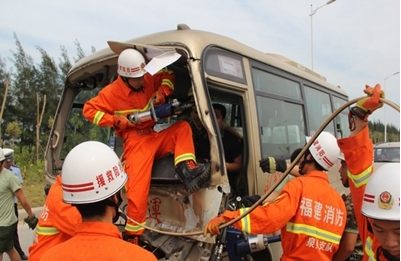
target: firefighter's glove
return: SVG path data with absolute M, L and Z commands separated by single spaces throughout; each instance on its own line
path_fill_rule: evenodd
M 38 217 L 37 219 L 35 215 L 31 215 L 33 216 L 29 216 L 24 219 L 24 222 L 28 224 L 29 228 L 33 230 L 35 229 L 38 222 Z
M 118 130 L 124 130 L 130 127 L 134 125 L 129 121 L 127 117 L 122 115 L 113 115 L 113 124 L 115 129 Z
M 244 207 L 250 207 L 258 201 L 261 197 L 262 196 L 256 195 L 251 196 L 247 195 L 249 196 L 245 196 L 241 198 L 241 202 L 243 206 Z
M 367 121 L 369 115 L 373 113 L 376 109 L 380 108 L 384 105 L 383 104 L 379 99 L 385 97 L 385 93 L 381 90 L 380 84 L 376 84 L 374 88 L 368 85 L 367 84 L 364 90 L 364 91 L 367 95 L 368 96 L 358 101 L 355 106 L 351 108 L 351 112 L 350 113 L 357 116 L 361 119 L 365 121 Z
M 259 161 L 260 165 L 260 169 L 261 168 L 263 172 L 273 173 L 277 171 L 285 173 L 283 172 L 285 172 L 287 168 L 287 164 L 285 160 L 280 158 L 268 157 Z
M 154 106 L 158 106 L 164 104 L 165 102 L 165 98 L 164 94 L 160 91 L 155 91 L 157 92 L 153 93 L 152 98 Z
M 204 234 L 205 237 L 208 233 L 211 235 L 220 235 L 219 226 L 231 220 L 236 216 L 236 212 L 234 211 L 225 211 L 224 213 L 210 220 L 206 226 L 205 226 L 203 234 Z

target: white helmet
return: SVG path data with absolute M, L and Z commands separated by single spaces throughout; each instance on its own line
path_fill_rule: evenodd
M 5 157 L 3 149 L 0 148 L 0 162 L 5 160 Z
M 95 141 L 87 141 L 76 146 L 69 152 L 64 161 L 62 172 L 63 201 L 72 204 L 83 204 L 97 202 L 101 201 L 117 193 L 124 185 L 127 179 L 127 175 L 124 171 L 121 163 L 118 157 L 112 149 L 103 143 Z
M 318 164 L 326 170 L 329 170 L 335 163 L 337 161 L 340 154 L 340 148 L 338 147 L 337 140 L 331 133 L 327 132 L 321 132 L 317 138 L 314 141 L 309 148 L 309 150 L 314 159 L 318 162 Z M 307 143 L 310 139 L 310 137 L 306 137 Z
M 138 78 L 143 76 L 147 73 L 144 69 L 145 65 L 145 60 L 143 56 L 139 51 L 132 49 L 125 49 L 125 50 L 121 52 L 118 58 L 118 61 L 117 72 L 120 76 L 130 78 Z
M 343 160 L 341 161 L 345 161 L 345 159 L 344 154 L 341 150 L 340 153 L 338 157 L 338 159 Z
M 400 221 L 400 206 L 399 202 L 400 198 L 400 163 L 388 163 L 381 166 L 373 173 L 368 182 L 365 189 L 361 213 L 368 218 L 393 221 Z

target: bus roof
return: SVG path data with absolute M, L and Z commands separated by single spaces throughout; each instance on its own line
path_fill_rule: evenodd
M 185 24 L 178 24 L 176 30 L 167 31 L 151 34 L 125 41 L 125 43 L 133 43 L 145 45 L 162 46 L 180 46 L 185 48 L 191 52 L 190 55 L 196 59 L 201 59 L 202 52 L 209 46 L 214 46 L 221 47 L 228 50 L 260 62 L 268 64 L 272 66 L 294 74 L 334 90 L 346 96 L 346 92 L 340 88 L 327 82 L 325 77 L 320 75 L 306 67 L 281 55 L 268 53 L 264 53 L 230 38 L 220 35 L 214 33 L 191 29 Z M 68 81 L 73 82 L 83 74 L 81 70 L 96 64 L 99 66 L 110 62 L 109 60 L 113 58 L 117 60 L 118 54 L 114 53 L 110 48 L 105 48 L 79 60 L 70 70 L 68 74 Z

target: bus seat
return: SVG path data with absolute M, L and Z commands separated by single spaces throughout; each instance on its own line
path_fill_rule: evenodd
M 169 153 L 163 157 L 154 161 L 152 169 L 151 184 L 177 184 L 182 183 L 180 179 L 175 175 L 174 157 L 174 153 Z
M 262 143 L 270 143 L 272 139 L 272 133 L 271 128 L 267 127 L 262 127 L 262 133 L 261 137 Z
M 286 132 L 285 127 L 287 126 L 274 126 L 272 130 L 272 136 L 271 143 L 276 144 L 285 144 L 286 142 Z
M 288 132 L 288 137 L 289 143 L 300 143 L 299 126 L 297 125 L 289 125 L 287 126 Z

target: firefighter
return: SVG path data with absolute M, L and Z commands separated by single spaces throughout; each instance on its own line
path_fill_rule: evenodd
M 356 222 L 354 206 L 352 200 L 350 192 L 348 195 L 342 195 L 347 209 L 347 220 L 345 230 L 342 236 L 340 243 L 339 249 L 335 254 L 332 261 L 359 261 L 363 259 L 363 254 L 362 243 L 359 236 L 357 222 Z M 343 152 L 340 152 L 339 159 L 341 163 L 339 170 L 341 182 L 345 188 L 349 188 L 349 184 L 347 176 L 348 174 L 348 169 L 345 160 Z
M 54 260 L 64 261 L 71 260 L 117 260 L 121 261 L 128 260 L 156 260 L 156 257 L 148 251 L 138 246 L 122 240 L 121 235 L 117 227 L 113 224 L 119 217 L 119 207 L 122 202 L 121 190 L 127 181 L 127 176 L 118 157 L 111 148 L 101 142 L 93 141 L 88 141 L 80 144 L 73 148 L 67 155 L 63 165 L 62 183 L 63 195 L 63 201 L 68 204 L 71 204 L 77 208 L 82 217 L 82 223 L 79 224 L 73 237 L 66 241 L 57 245 L 50 249 L 42 256 L 41 261 Z
M 373 173 L 373 145 L 369 136 L 368 119 L 369 115 L 379 108 L 383 106 L 379 99 L 384 97 L 384 93 L 378 83 L 375 87 L 366 86 L 364 91 L 368 96 L 362 99 L 357 102 L 356 106 L 352 107 L 349 114 L 349 119 L 351 134 L 349 138 L 338 139 L 338 144 L 343 152 L 348 169 L 348 178 L 360 237 L 363 245 L 364 255 L 363 260 L 400 260 L 400 167 L 399 163 L 389 163 L 380 167 Z
M 29 248 L 29 261 L 38 261 L 43 254 L 49 249 L 69 239 L 73 236 L 78 225 L 82 221 L 81 216 L 75 207 L 63 202 L 62 183 L 61 175 L 58 175 L 54 184 L 51 186 L 41 213 L 36 230 L 35 241 Z
M 255 208 L 251 213 L 239 221 L 233 224 L 236 228 L 250 234 L 269 234 L 281 229 L 281 240 L 283 251 L 282 261 L 297 260 L 330 260 L 338 248 L 341 237 L 345 227 L 346 215 L 346 209 L 340 194 L 330 186 L 327 171 L 333 166 L 339 155 L 339 151 L 336 138 L 330 133 L 322 132 L 313 143 L 300 161 L 299 168 L 301 176 L 290 181 L 286 184 L 275 201 Z M 219 233 L 218 226 L 236 218 L 248 209 L 244 208 L 237 211 L 226 211 L 219 216 L 212 219 L 206 226 L 204 230 L 204 236 L 208 233 L 214 235 Z
M 153 161 L 164 156 L 174 150 L 176 172 L 184 184 L 188 192 L 192 193 L 207 185 L 210 178 L 210 163 L 197 164 L 195 156 L 191 129 L 188 123 L 180 120 L 161 132 L 154 132 L 153 127 L 156 123 L 152 120 L 141 123 L 134 124 L 127 119 L 126 115 L 151 109 L 152 101 L 155 106 L 165 103 L 166 97 L 174 92 L 174 74 L 165 68 L 152 76 L 144 70 L 145 60 L 141 53 L 133 49 L 126 49 L 119 55 L 117 72 L 119 75 L 117 79 L 100 91 L 98 95 L 84 104 L 83 115 L 90 121 L 99 126 L 107 126 L 114 127 L 117 135 L 124 140 L 124 157 L 126 161 L 125 168 L 129 178 L 126 186 L 128 203 L 127 211 L 128 221 L 125 227 L 124 238 L 133 243 L 138 243 L 138 237 L 144 232 L 144 228 L 139 224 L 145 224 L 146 219 L 147 201 L 149 191 Z M 139 223 L 132 222 L 131 218 Z

